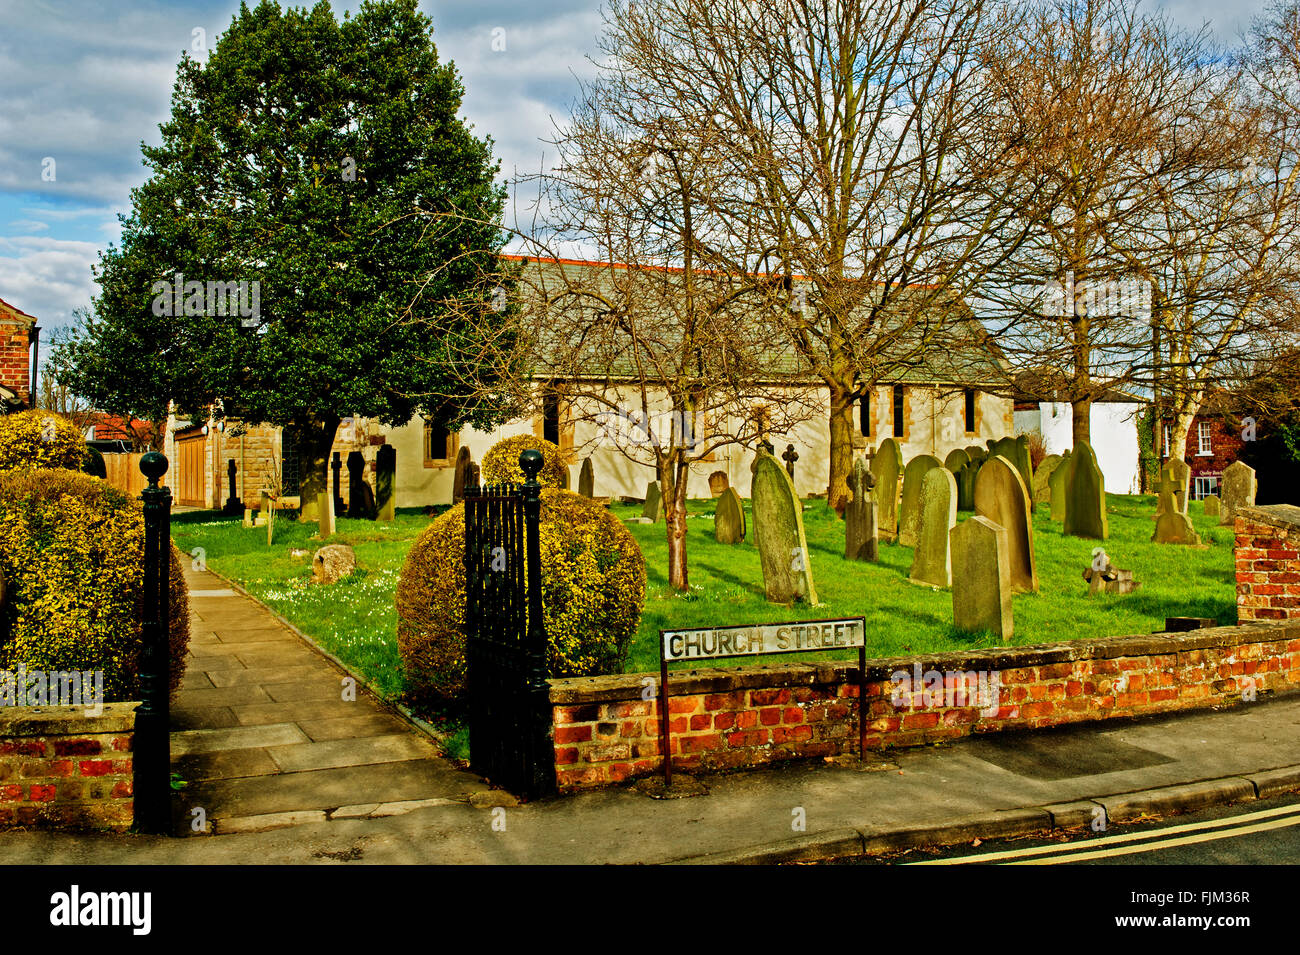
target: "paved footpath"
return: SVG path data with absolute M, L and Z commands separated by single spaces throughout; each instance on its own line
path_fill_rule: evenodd
M 188 669 L 172 710 L 173 769 L 187 781 L 178 811 L 179 831 L 190 833 L 199 808 L 215 834 L 252 831 L 278 826 L 392 814 L 463 801 L 470 793 L 486 789 L 482 781 L 438 758 L 436 745 L 359 688 L 349 695 L 347 674 L 303 641 L 263 606 L 230 588 L 227 582 L 212 573 L 187 570 L 192 624 Z
M 631 786 L 502 808 L 482 780 L 437 757 L 430 741 L 361 692 L 354 703 L 342 700 L 344 674 L 256 602 L 238 595 L 214 574 L 189 574 L 194 619 L 190 667 L 174 713 L 174 767 L 188 779 L 178 832 L 189 830 L 189 810 L 202 807 L 216 834 L 208 838 L 174 838 L 98 833 L 11 832 L 0 834 L 0 864 L 477 863 L 624 863 L 777 861 L 841 856 L 1089 825 L 1103 812 L 1111 822 L 1223 804 L 1266 800 L 1300 788 L 1300 695 L 1142 720 L 1115 720 L 1029 734 L 995 734 L 949 744 L 902 750 L 868 762 L 816 763 L 707 777 L 708 795 L 672 800 L 650 799 Z

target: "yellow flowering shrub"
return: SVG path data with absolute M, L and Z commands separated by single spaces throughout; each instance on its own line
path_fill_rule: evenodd
M 144 523 L 142 505 L 99 479 L 70 469 L 0 471 L 0 569 L 5 587 L 0 612 L 0 670 L 85 671 L 104 670 L 105 699 L 109 702 L 140 699 L 139 668 L 143 590 Z M 188 600 L 179 552 L 171 546 L 170 610 L 171 688 L 175 693 L 184 672 L 189 636 Z
M 46 410 L 32 409 L 0 416 L 0 470 L 48 468 L 80 469 L 87 454 L 86 442 L 81 432 L 69 418 Z
M 589 499 L 564 490 L 548 488 L 542 491 L 540 535 L 543 612 L 548 640 L 548 673 L 553 677 L 621 673 L 639 625 L 646 589 L 645 560 L 633 536 L 607 509 Z M 417 699 L 463 702 L 466 675 L 464 622 L 466 581 L 464 568 L 465 520 L 463 503 L 440 515 L 410 548 L 396 591 L 399 647 L 412 693 Z
M 480 467 L 480 478 L 485 485 L 505 482 L 524 483 L 525 477 L 519 465 L 519 456 L 526 448 L 542 451 L 543 465 L 536 478 L 543 487 L 562 487 L 567 475 L 567 469 L 560 450 L 556 444 L 531 434 L 523 434 L 502 439 L 494 444 L 485 454 Z

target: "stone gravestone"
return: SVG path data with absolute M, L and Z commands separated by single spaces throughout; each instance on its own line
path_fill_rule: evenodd
M 975 515 L 957 525 L 950 533 L 952 575 L 953 621 L 957 629 L 973 633 L 990 631 L 1003 642 L 1013 635 L 1012 595 L 1005 529 L 984 517 Z
M 956 524 L 957 504 L 956 480 L 946 468 L 939 467 L 928 470 L 923 480 L 920 507 L 920 517 L 917 541 L 909 578 L 914 583 L 943 587 L 951 586 L 950 533 Z
M 1001 456 L 1011 462 L 1021 476 L 1027 490 L 1031 490 L 1033 486 L 1033 472 L 1027 437 L 1023 436 L 1017 437 L 1007 436 L 995 441 L 989 440 L 989 457 Z M 1031 496 L 1031 512 L 1033 509 L 1032 494 Z
M 724 491 L 730 488 L 729 480 L 726 472 L 719 470 L 710 474 L 708 479 L 711 495 L 718 498 Z
M 1096 461 L 1095 453 L 1087 442 L 1079 441 L 1072 450 L 1072 455 L 1059 467 L 1064 469 L 1065 513 L 1063 520 L 1063 533 L 1072 536 L 1103 540 L 1108 538 L 1108 521 L 1105 508 L 1104 477 Z
M 390 522 L 395 518 L 395 460 L 396 452 L 394 446 L 385 444 L 380 446 L 377 453 L 376 491 L 378 518 L 383 521 Z
M 969 454 L 963 449 L 954 449 L 944 458 L 944 466 L 956 477 L 961 470 L 970 460 Z
M 1209 496 L 1203 499 L 1204 512 L 1206 516 L 1217 517 L 1221 516 L 1220 501 L 1219 497 L 1215 496 Z
M 981 462 L 988 458 L 988 452 L 987 448 L 976 445 L 971 445 L 964 449 L 971 461 Z
M 468 481 L 470 466 L 472 459 L 469 449 L 462 445 L 457 453 L 454 464 L 452 496 L 452 504 L 459 504 L 464 498 L 464 494 Z
M 580 472 L 578 484 L 578 494 L 585 497 L 590 498 L 594 496 L 594 472 L 591 458 L 587 457 L 583 461 Z
M 340 452 L 334 451 L 332 455 L 331 467 L 333 480 L 333 493 L 335 514 L 341 514 L 346 513 L 346 506 L 341 495 L 341 479 L 342 461 Z
M 1191 468 L 1186 462 L 1180 459 L 1171 459 L 1161 468 L 1160 483 L 1164 481 L 1165 474 L 1167 471 L 1173 488 L 1174 501 L 1178 510 L 1183 513 L 1187 513 L 1188 492 L 1191 479 Z
M 652 523 L 656 523 L 661 519 L 662 511 L 661 489 L 658 481 L 652 481 L 647 484 L 646 496 L 643 507 L 642 518 L 646 518 Z
M 1034 472 L 1032 489 L 1034 501 L 1038 503 L 1045 503 L 1050 505 L 1051 496 L 1049 482 L 1051 476 L 1064 459 L 1059 455 L 1053 454 L 1045 457 Z
M 347 466 L 349 474 L 349 503 L 347 517 L 371 520 L 375 520 L 374 497 L 365 478 L 366 463 L 363 455 L 359 450 L 348 453 Z
M 1017 592 L 1036 592 L 1038 588 L 1028 494 L 1019 472 L 1012 463 L 999 455 L 987 460 L 980 469 L 975 488 L 975 513 L 1002 527 L 1006 533 L 1006 551 L 1012 589 Z
M 878 540 L 876 528 L 876 503 L 872 490 L 872 476 L 865 460 L 860 457 L 855 457 L 852 471 L 847 480 L 853 498 L 847 503 L 844 516 L 846 537 L 845 558 L 849 560 L 858 560 L 874 562 L 878 561 Z
M 817 603 L 802 516 L 802 506 L 790 477 L 771 455 L 761 455 L 755 465 L 752 502 L 756 539 L 763 571 L 766 597 L 769 602 L 787 604 L 797 599 L 812 605 Z
M 788 444 L 786 450 L 782 453 L 782 458 L 786 463 L 786 470 L 793 482 L 795 465 L 799 458 L 798 454 L 795 450 L 793 444 Z
M 935 468 L 942 468 L 943 464 L 934 455 L 922 454 L 915 457 L 909 462 L 904 470 L 903 475 L 898 532 L 898 541 L 902 546 L 915 547 L 920 526 L 921 514 L 922 484 L 928 472 Z
M 1230 465 L 1223 471 L 1220 481 L 1221 518 L 1220 525 L 1234 525 L 1237 508 L 1245 506 L 1254 506 L 1257 490 L 1257 482 L 1255 470 L 1241 461 L 1237 461 Z
M 955 476 L 957 481 L 958 489 L 958 510 L 963 511 L 974 511 L 974 489 L 979 471 L 982 466 L 982 460 L 970 459 Z
M 746 524 L 743 504 L 738 494 L 728 486 L 718 497 L 714 517 L 715 538 L 718 543 L 735 544 L 742 542 L 746 534 Z
M 331 536 L 334 532 L 335 517 L 333 496 L 329 489 L 322 489 L 318 496 L 318 521 L 319 525 L 318 536 L 323 540 Z
M 235 460 L 230 458 L 227 465 L 229 494 L 223 508 L 223 513 L 229 515 L 239 514 L 243 511 L 244 506 L 237 493 L 236 483 L 237 467 Z
M 898 536 L 898 511 L 899 481 L 902 469 L 901 454 L 898 443 L 892 438 L 884 439 L 872 458 L 871 469 L 873 480 L 872 492 L 876 503 L 876 523 L 879 540 L 896 541 Z
M 1188 515 L 1178 509 L 1177 492 L 1179 486 L 1175 476 L 1176 472 L 1166 468 L 1161 471 L 1155 530 L 1151 539 L 1153 542 L 1195 545 L 1201 542 Z
M 1067 471 L 1066 464 L 1072 453 L 1068 450 L 1062 456 L 1062 460 L 1055 468 L 1048 479 L 1050 506 L 1050 519 L 1056 521 L 1064 521 L 1066 509 L 1066 477 Z

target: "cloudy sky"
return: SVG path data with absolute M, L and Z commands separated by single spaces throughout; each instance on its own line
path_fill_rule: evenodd
M 87 306 L 94 291 L 91 268 L 101 250 L 119 239 L 118 215 L 129 208 L 129 191 L 145 179 L 139 144 L 159 142 L 158 125 L 167 117 L 177 61 L 199 38 L 210 44 L 230 24 L 239 0 L 0 0 L 0 297 L 38 317 L 49 330 L 71 321 L 72 309 Z M 463 112 L 478 134 L 492 136 L 505 175 L 541 169 L 553 120 L 565 116 L 580 77 L 589 77 L 601 23 L 600 0 L 422 0 L 420 7 L 433 19 L 439 55 L 456 63 L 467 89 Z M 1165 0 L 1157 4 L 1183 25 L 1195 28 L 1208 22 L 1218 39 L 1230 43 L 1266 5 L 1267 0 Z M 494 49 L 493 36 L 504 36 L 505 50 Z M 337 15 L 357 4 L 335 3 Z

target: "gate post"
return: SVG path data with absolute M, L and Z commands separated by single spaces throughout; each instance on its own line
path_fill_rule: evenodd
M 139 467 L 150 483 L 142 492 L 145 527 L 144 556 L 144 592 L 142 622 L 142 648 L 140 664 L 141 702 L 136 711 L 133 750 L 133 795 L 134 827 L 138 832 L 171 835 L 170 776 L 170 612 L 169 599 L 171 562 L 170 517 L 171 491 L 158 483 L 169 467 L 166 456 L 150 451 L 142 457 Z
M 533 724 L 527 741 L 531 752 L 532 779 L 528 782 L 534 798 L 555 794 L 556 790 L 552 708 L 550 704 L 547 662 L 547 637 L 543 616 L 540 552 L 540 498 L 541 486 L 537 479 L 544 462 L 542 453 L 535 449 L 526 449 L 520 454 L 519 463 L 526 479 L 523 488 L 523 503 L 527 575 L 527 637 L 525 643 L 528 665 L 527 687 Z

